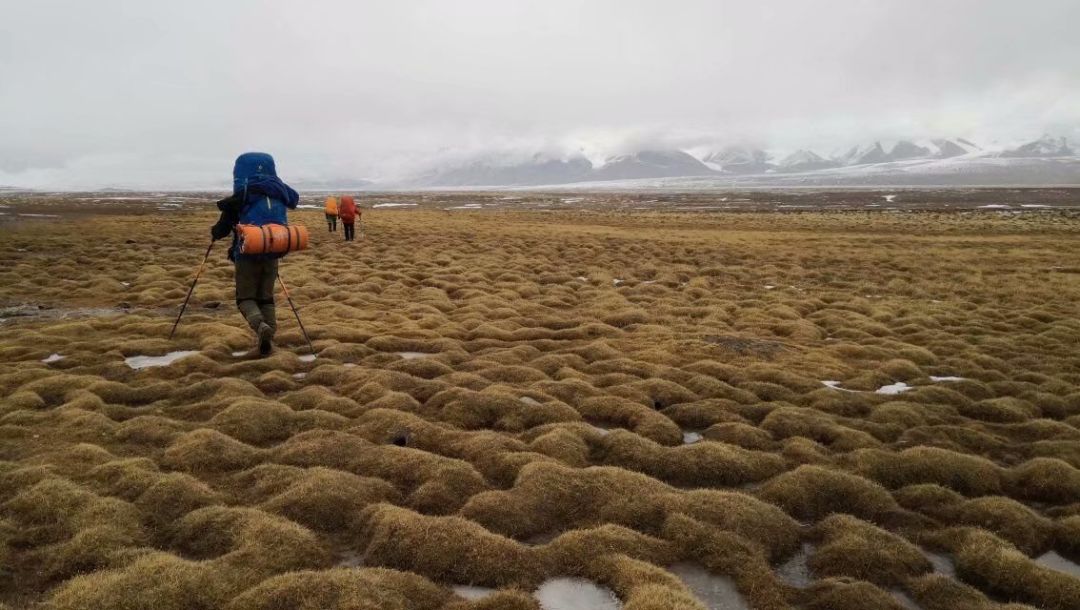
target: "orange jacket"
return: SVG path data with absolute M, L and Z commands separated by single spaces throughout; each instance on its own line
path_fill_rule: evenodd
M 338 210 L 340 219 L 346 223 L 353 223 L 359 214 L 353 196 L 342 196 L 340 202 Z
M 338 202 L 337 197 L 331 196 L 326 199 L 325 206 L 325 213 L 329 215 L 338 215 Z

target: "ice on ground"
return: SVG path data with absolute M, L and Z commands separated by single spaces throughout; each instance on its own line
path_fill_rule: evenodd
M 808 565 L 808 560 L 813 551 L 813 545 L 808 543 L 804 543 L 799 551 L 786 562 L 776 568 L 776 573 L 781 580 L 790 585 L 799 588 L 803 588 L 809 585 L 812 579 Z
M 1034 559 L 1041 566 L 1067 574 L 1075 578 L 1080 578 L 1080 565 L 1060 555 L 1054 551 L 1050 551 Z
M 583 282 L 587 282 L 588 280 L 588 278 L 583 276 L 578 276 L 576 279 L 579 281 Z
M 577 203 L 585 200 L 585 198 L 583 197 L 575 197 L 571 198 L 565 198 L 561 200 L 564 203 Z
M 397 207 L 406 207 L 419 205 L 415 203 L 378 203 L 371 206 L 374 208 Z
M 177 351 L 171 352 L 162 356 L 135 356 L 126 358 L 125 363 L 131 368 L 137 370 L 152 367 L 160 367 L 167 366 L 178 360 L 198 353 L 198 351 L 187 350 L 189 351 Z
M 241 350 L 239 351 L 234 351 L 230 354 L 234 357 L 241 357 L 249 353 L 245 350 Z
M 728 577 L 714 575 L 695 563 L 681 562 L 668 567 L 667 569 L 681 579 L 696 597 L 710 610 L 738 610 L 745 609 L 749 610 L 749 606 L 738 592 L 732 579 Z
M 434 356 L 435 354 L 420 352 L 395 352 L 395 354 L 406 360 L 428 357 Z
M 836 380 L 825 380 L 820 382 L 825 386 L 839 391 L 850 392 L 855 392 L 855 390 L 848 389 L 840 387 L 841 382 Z M 825 339 L 828 340 L 834 340 L 836 339 L 830 338 Z
M 547 580 L 534 592 L 534 596 L 539 602 L 542 610 L 618 610 L 622 608 L 622 604 L 610 589 L 601 587 L 590 581 L 580 578 L 560 577 Z
M 891 195 L 884 195 L 883 197 L 886 203 L 893 203 L 897 195 L 893 194 L 889 194 Z
M 455 585 L 451 587 L 457 595 L 471 601 L 482 599 L 496 592 L 496 589 L 487 587 L 468 585 Z
M 131 285 L 131 283 L 129 282 L 121 281 L 120 284 L 126 287 L 130 287 Z
M 921 606 L 906 593 L 900 590 L 893 590 L 889 592 L 897 602 L 902 606 L 910 610 L 921 610 Z
M 622 279 L 613 279 L 613 284 L 617 286 L 624 282 L 624 280 Z
M 957 382 L 966 380 L 966 378 L 957 376 L 930 376 L 931 381 L 936 382 Z
M 701 441 L 703 437 L 700 433 L 691 431 L 689 432 L 683 432 L 683 440 L 684 444 L 692 444 Z
M 941 574 L 952 578 L 956 578 L 956 572 L 954 564 L 949 557 L 933 552 L 925 551 L 926 556 L 933 566 L 935 573 Z
M 59 361 L 64 359 L 65 357 L 57 353 L 54 353 L 40 361 L 47 364 Z
M 300 373 L 295 373 L 294 372 L 293 377 L 297 379 L 303 379 L 307 376 L 307 372 L 298 372 Z
M 903 382 L 897 382 L 893 384 L 880 387 L 876 391 L 877 394 L 890 395 L 896 395 L 914 389 L 914 388 Z
M 775 285 L 766 285 L 763 287 L 767 290 L 771 290 L 775 288 Z
M 346 551 L 340 555 L 339 561 L 337 562 L 336 567 L 359 567 L 364 565 L 363 559 L 363 555 L 354 551 Z
M 985 204 L 987 205 L 977 206 L 982 209 L 1008 209 L 1012 206 L 1005 204 Z
M 302 355 L 297 358 L 302 362 L 312 362 L 317 359 L 315 354 L 305 354 L 307 355 Z
M 308 204 L 300 204 L 302 205 L 297 205 L 297 209 L 324 209 L 324 206 Z
M 447 209 L 482 209 L 482 204 L 476 203 L 471 203 L 458 206 L 454 206 Z
M 1020 207 L 1025 208 L 1050 208 L 1053 206 L 1041 204 L 1020 204 Z
M 18 216 L 25 217 L 53 218 L 59 218 L 59 215 L 55 214 L 30 213 L 19 213 Z

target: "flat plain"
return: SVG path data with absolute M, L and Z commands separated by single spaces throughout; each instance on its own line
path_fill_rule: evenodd
M 232 269 L 217 243 L 173 342 L 168 333 L 205 249 L 215 215 L 204 194 L 0 195 L 0 608 L 506 610 L 621 607 L 631 610 L 726 608 L 895 609 L 1080 609 L 1080 192 L 1060 190 L 665 194 L 439 193 L 364 195 L 363 232 L 353 244 L 326 230 L 318 197 L 308 197 L 291 219 L 310 227 L 313 247 L 285 258 L 280 270 L 318 354 L 313 359 L 286 301 L 278 299 L 278 348 L 268 359 L 249 357 L 253 341 L 233 304 Z

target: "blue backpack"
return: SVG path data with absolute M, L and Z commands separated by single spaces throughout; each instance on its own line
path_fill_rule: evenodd
M 299 199 L 297 192 L 277 178 L 275 162 L 271 155 L 264 153 L 252 152 L 240 155 L 236 160 L 233 171 L 234 185 L 234 194 L 242 196 L 244 202 L 239 215 L 239 224 L 246 225 L 264 226 L 269 224 L 288 225 L 287 210 L 296 207 Z M 279 258 L 285 254 L 259 254 L 257 255 L 239 255 L 252 258 Z

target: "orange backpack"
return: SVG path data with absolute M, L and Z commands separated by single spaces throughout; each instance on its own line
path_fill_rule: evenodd
M 242 224 L 236 226 L 240 254 L 284 254 L 295 251 L 303 250 L 308 247 L 309 237 L 306 227 L 299 225 L 292 225 L 268 224 L 259 226 Z

